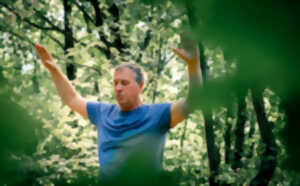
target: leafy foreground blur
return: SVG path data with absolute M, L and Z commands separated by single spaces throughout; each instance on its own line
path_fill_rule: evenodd
M 0 111 L 2 120 L 0 127 L 0 146 L 1 144 L 0 161 L 1 165 L 0 170 L 0 185 L 21 185 L 32 184 L 35 182 L 35 178 L 39 173 L 39 171 L 34 169 L 37 167 L 36 164 L 32 158 L 32 156 L 36 150 L 36 147 L 38 143 L 38 132 L 41 127 L 40 123 L 30 117 L 26 114 L 24 109 L 22 109 L 11 100 L 9 92 L 2 87 L 8 86 L 2 80 L 0 84 L 2 88 L 0 94 L 0 105 L 1 103 Z
M 41 136 L 38 134 L 42 132 L 41 122 L 35 120 L 23 109 L 10 100 L 11 95 L 9 91 L 2 89 L 0 99 L 1 106 L 0 111 L 3 120 L 2 120 L 0 128 L 0 143 L 1 147 L 0 158 L 0 185 L 13 185 L 17 186 L 26 185 L 39 185 L 35 179 L 45 176 L 43 170 L 37 166 L 36 160 L 34 159 L 39 140 Z M 158 172 L 153 169 L 152 165 L 148 163 L 146 156 L 142 155 L 141 151 L 137 150 L 135 154 L 129 158 L 127 162 L 117 175 L 113 178 L 107 177 L 101 177 L 101 181 L 98 176 L 92 177 L 87 173 L 81 172 L 71 182 L 63 178 L 55 180 L 52 184 L 59 185 L 129 185 L 176 185 L 175 178 L 170 173 Z M 1 82 L 1 87 L 5 87 L 7 83 Z
M 299 97 L 300 93 L 299 80 L 300 69 L 299 56 L 299 27 L 300 7 L 297 1 L 277 1 L 201 0 L 143 0 L 144 4 L 139 0 L 116 1 L 82 0 L 65 1 L 56 0 L 48 1 L 0 0 L 0 70 L 1 114 L 2 118 L 0 126 L 1 150 L 1 185 L 93 185 L 98 184 L 97 138 L 95 128 L 63 105 L 55 90 L 48 74 L 40 64 L 33 47 L 34 42 L 38 42 L 47 47 L 81 95 L 89 100 L 97 100 L 113 102 L 111 68 L 124 61 L 133 61 L 143 66 L 149 77 L 143 95 L 144 103 L 167 102 L 177 100 L 185 95 L 187 90 L 187 79 L 185 66 L 171 53 L 171 48 L 180 44 L 179 32 L 189 26 L 192 36 L 198 41 L 202 53 L 201 57 L 204 86 L 193 95 L 193 107 L 202 111 L 194 112 L 187 120 L 169 132 L 164 154 L 163 166 L 167 173 L 156 175 L 140 157 L 132 157 L 133 161 L 114 183 L 101 183 L 120 185 L 139 185 L 142 180 L 145 184 L 214 185 L 300 185 L 299 113 L 300 104 Z M 140 169 L 144 164 L 148 169 Z

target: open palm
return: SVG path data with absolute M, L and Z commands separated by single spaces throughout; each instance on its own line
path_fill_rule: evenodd
M 48 69 L 50 69 L 55 68 L 55 64 L 51 55 L 46 49 L 46 48 L 39 44 L 35 44 L 35 48 L 41 59 L 44 66 Z
M 175 48 L 172 48 L 173 52 L 177 55 L 189 65 L 190 64 L 197 64 L 195 63 L 199 62 L 199 56 L 198 51 L 192 52 L 187 51 L 187 50 Z

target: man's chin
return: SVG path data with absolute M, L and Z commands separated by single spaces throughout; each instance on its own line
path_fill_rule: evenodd
M 124 111 L 130 111 L 132 107 L 129 105 L 125 103 L 118 102 L 118 104 L 121 110 Z
M 118 104 L 120 106 L 124 104 L 124 103 L 125 102 L 120 99 L 116 99 L 116 101 Z
M 127 104 L 123 101 L 117 101 L 118 105 L 122 108 L 127 107 Z

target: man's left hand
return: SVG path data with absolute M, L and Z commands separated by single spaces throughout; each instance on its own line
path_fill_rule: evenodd
M 199 56 L 196 54 L 192 54 L 183 49 L 173 48 L 172 47 L 172 51 L 177 55 L 189 65 L 190 64 L 194 64 L 198 62 L 199 62 Z

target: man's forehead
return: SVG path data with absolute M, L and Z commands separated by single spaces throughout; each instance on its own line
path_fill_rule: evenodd
M 125 67 L 123 68 L 115 69 L 114 72 L 114 78 L 119 77 L 127 77 L 134 78 L 135 74 L 134 73 L 131 69 Z

